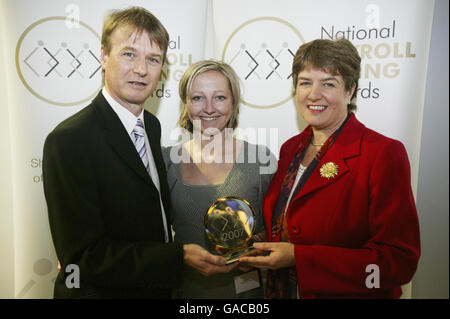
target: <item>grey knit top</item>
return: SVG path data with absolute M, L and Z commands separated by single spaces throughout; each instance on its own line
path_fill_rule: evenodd
M 204 226 L 204 217 L 210 205 L 217 199 L 224 196 L 239 196 L 250 202 L 255 209 L 256 217 L 256 234 L 264 230 L 264 222 L 262 214 L 262 207 L 264 196 L 274 172 L 276 171 L 276 159 L 267 147 L 244 142 L 242 147 L 228 175 L 223 184 L 215 185 L 191 185 L 183 183 L 179 161 L 177 155 L 182 144 L 167 148 L 163 147 L 163 155 L 166 166 L 173 211 L 171 223 L 174 231 L 174 240 L 183 244 L 194 243 L 210 250 L 206 237 Z M 175 291 L 174 297 L 179 298 L 263 298 L 263 287 L 236 294 L 234 284 L 234 277 L 242 273 L 238 269 L 226 274 L 218 274 L 207 277 L 185 265 L 182 287 Z

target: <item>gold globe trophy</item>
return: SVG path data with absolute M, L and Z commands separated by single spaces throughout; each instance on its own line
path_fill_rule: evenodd
M 232 196 L 226 196 L 218 199 L 210 206 L 205 216 L 204 221 L 206 235 L 215 252 L 227 259 L 227 264 L 237 261 L 239 257 L 254 250 L 252 238 L 255 230 L 255 211 L 251 204 L 243 198 Z

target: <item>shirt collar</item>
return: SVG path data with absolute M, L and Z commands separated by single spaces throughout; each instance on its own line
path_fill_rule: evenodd
M 145 126 L 143 114 L 143 108 L 138 117 L 137 118 L 134 114 L 114 100 L 108 92 L 104 86 L 101 92 L 113 110 L 117 115 L 124 126 L 128 134 L 131 135 L 133 130 L 136 125 L 137 119 L 141 119 Z

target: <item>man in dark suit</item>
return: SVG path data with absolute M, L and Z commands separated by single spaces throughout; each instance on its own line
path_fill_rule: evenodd
M 198 245 L 185 245 L 172 242 L 170 231 L 170 198 L 160 146 L 160 124 L 157 118 L 143 109 L 144 102 L 156 88 L 168 46 L 168 33 L 156 17 L 144 9 L 135 7 L 111 13 L 105 22 L 102 36 L 101 61 L 104 74 L 105 86 L 90 105 L 61 123 L 50 133 L 45 142 L 43 161 L 44 190 L 47 203 L 51 231 L 57 255 L 62 267 L 55 282 L 54 298 L 169 298 L 172 288 L 179 285 L 184 262 L 206 275 L 230 270 L 223 258 L 212 255 Z M 79 270 L 79 288 L 69 288 L 66 270 L 68 265 L 75 265 Z

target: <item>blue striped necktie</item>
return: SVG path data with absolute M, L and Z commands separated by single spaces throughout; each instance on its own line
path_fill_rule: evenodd
M 145 142 L 145 137 L 144 132 L 145 132 L 143 123 L 141 119 L 138 119 L 135 127 L 133 131 L 133 132 L 135 139 L 134 144 L 143 163 L 146 169 L 150 176 L 150 169 Z

